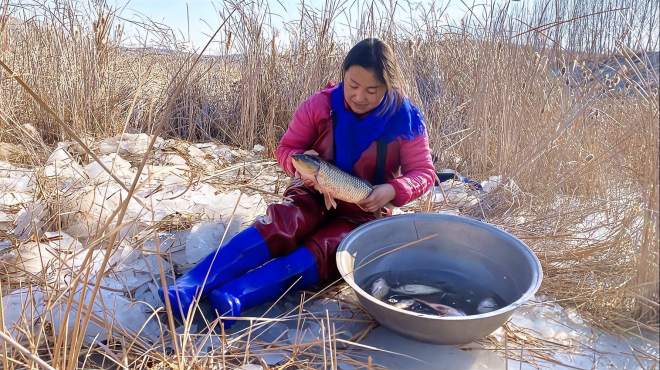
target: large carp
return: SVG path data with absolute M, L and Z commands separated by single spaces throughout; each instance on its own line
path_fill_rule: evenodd
M 291 155 L 293 165 L 300 174 L 314 178 L 318 184 L 317 190 L 323 194 L 326 207 L 328 209 L 337 207 L 336 199 L 356 204 L 368 197 L 374 187 L 368 182 L 358 177 L 352 175 L 315 155 L 300 154 Z M 390 208 L 394 208 L 390 203 L 384 207 Z

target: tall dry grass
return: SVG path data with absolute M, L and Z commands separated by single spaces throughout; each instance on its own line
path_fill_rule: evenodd
M 161 25 L 142 23 L 142 30 L 158 34 L 167 50 L 149 48 L 128 50 L 120 46 L 125 31 L 116 11 L 99 2 L 4 2 L 0 15 L 0 59 L 33 88 L 69 127 L 82 137 L 110 136 L 125 130 L 151 132 L 162 122 L 163 134 L 194 140 L 214 139 L 248 148 L 259 142 L 272 151 L 298 103 L 329 81 L 338 79 L 341 59 L 353 42 L 374 34 L 393 44 L 406 78 L 408 95 L 424 110 L 437 167 L 451 167 L 478 180 L 497 174 L 516 183 L 517 192 L 496 191 L 490 206 L 465 209 L 466 213 L 503 226 L 526 241 L 542 259 L 545 276 L 542 292 L 589 315 L 596 324 L 637 334 L 643 329 L 658 332 L 658 301 L 658 157 L 659 123 L 657 65 L 649 70 L 646 51 L 658 51 L 658 5 L 653 1 L 538 1 L 531 4 L 468 8 L 463 23 L 446 25 L 443 19 L 445 4 L 440 2 L 423 7 L 408 3 L 382 1 L 364 5 L 327 0 L 322 10 L 302 5 L 298 20 L 279 30 L 271 26 L 270 9 L 262 0 L 251 4 L 228 2 L 219 10 L 218 19 L 230 18 L 214 41 L 218 55 L 194 62 L 195 55 L 178 48 L 179 41 Z M 15 143 L 30 151 L 21 161 L 41 164 L 55 141 L 72 139 L 4 70 L 0 72 L 0 142 Z M 340 23 L 350 24 L 350 41 L 337 37 Z M 611 66 L 596 74 L 591 66 L 606 62 Z M 63 364 L 75 366 L 71 354 Z M 175 85 L 182 93 L 173 95 Z

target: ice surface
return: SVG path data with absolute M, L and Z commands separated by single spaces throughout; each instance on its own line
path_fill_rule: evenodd
M 160 334 L 160 330 L 154 318 L 148 319 L 148 307 L 141 303 L 132 302 L 120 293 L 107 290 L 100 289 L 92 307 L 95 320 L 91 320 L 85 334 L 85 340 L 88 344 L 93 342 L 97 336 L 96 340 L 104 340 L 108 334 L 107 328 L 112 327 L 115 332 L 125 331 L 131 334 L 139 334 L 143 339 L 156 340 Z M 66 302 L 62 300 L 55 304 L 51 315 L 47 315 L 46 319 L 52 322 L 56 330 L 60 329 L 62 325 L 66 323 L 69 329 L 73 328 L 77 312 L 79 308 L 76 303 L 67 318 L 66 314 Z M 85 305 L 89 308 L 91 292 L 91 287 L 85 295 Z M 75 302 L 80 302 L 80 290 L 74 296 Z
M 281 363 L 287 359 L 287 358 L 288 357 L 283 354 L 277 353 L 270 353 L 269 351 L 269 353 L 259 356 L 267 365 L 272 366 Z
M 243 365 L 235 369 L 240 370 L 263 370 L 263 368 L 261 365 L 253 364 L 245 364 L 247 365 Z
M 2 314 L 4 321 L 4 327 L 15 337 L 23 331 L 18 328 L 27 329 L 31 328 L 35 321 L 45 310 L 43 294 L 39 288 L 20 288 L 2 297 Z
M 293 345 L 304 344 L 309 344 L 316 341 L 320 341 L 320 332 L 314 330 L 309 328 L 303 328 L 301 329 L 289 329 L 287 332 L 287 336 L 289 343 Z M 319 328 L 320 331 L 320 325 Z
M 563 351 L 559 346 L 557 350 L 549 351 L 556 362 L 535 360 L 543 369 L 559 369 L 574 368 L 583 369 L 640 368 L 639 364 L 630 351 L 635 348 L 658 358 L 658 344 L 650 344 L 635 338 L 619 338 L 580 323 L 584 322 L 574 311 L 568 310 L 552 302 L 546 302 L 538 297 L 514 312 L 510 322 L 533 337 L 553 343 L 568 345 Z M 383 327 L 378 327 L 366 337 L 362 344 L 397 353 L 389 354 L 383 351 L 366 351 L 374 358 L 374 363 L 390 369 L 430 369 L 435 364 L 442 363 L 444 367 L 454 369 L 501 368 L 516 369 L 534 369 L 538 367 L 520 361 L 521 348 L 509 342 L 509 359 L 505 361 L 501 351 L 486 350 L 478 343 L 469 344 L 470 351 L 461 350 L 467 346 L 445 346 L 419 342 L 396 334 Z M 504 345 L 504 330 L 500 328 L 490 335 Z M 644 366 L 649 369 L 653 362 L 648 359 L 643 359 Z M 529 353 L 523 353 L 527 358 Z
M 254 339 L 268 343 L 272 343 L 276 341 L 281 341 L 287 337 L 287 332 L 289 328 L 285 323 L 276 322 L 272 323 L 261 324 L 255 331 L 254 334 Z

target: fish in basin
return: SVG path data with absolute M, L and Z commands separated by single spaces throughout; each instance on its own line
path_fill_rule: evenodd
M 390 289 L 394 292 L 402 294 L 413 295 L 429 295 L 443 292 L 441 289 L 426 285 L 420 284 L 406 284 L 401 286 Z
M 380 277 L 380 278 L 376 279 L 372 285 L 371 288 L 370 292 L 372 296 L 380 300 L 384 299 L 388 294 L 390 290 L 390 288 L 388 284 L 384 278 Z
M 487 287 L 464 276 L 445 271 L 428 271 L 416 269 L 405 271 L 388 271 L 377 273 L 366 279 L 365 290 L 375 298 L 391 306 L 417 313 L 451 317 L 475 315 L 494 311 L 506 306 L 506 302 L 498 295 Z
M 417 298 L 415 300 L 428 306 L 434 310 L 440 316 L 456 317 L 461 316 L 466 316 L 466 313 L 460 310 L 444 304 L 430 302 Z
M 406 284 L 395 287 L 391 287 L 383 277 L 380 277 L 372 283 L 371 290 L 371 295 L 378 299 L 382 299 L 390 292 L 408 295 L 410 296 L 423 295 L 429 295 L 438 293 L 442 293 L 442 290 L 428 285 L 418 284 Z
M 494 298 L 490 297 L 484 299 L 478 304 L 477 308 L 477 312 L 480 314 L 490 312 L 498 309 L 499 308 Z

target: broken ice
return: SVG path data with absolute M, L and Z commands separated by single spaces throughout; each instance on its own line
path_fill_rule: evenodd
M 17 330 L 18 326 L 24 329 L 30 329 L 36 320 L 44 311 L 44 303 L 43 294 L 37 286 L 32 288 L 24 288 L 18 289 L 2 297 L 2 316 L 4 320 L 4 327 L 8 329 L 13 336 L 16 336 L 24 330 Z

